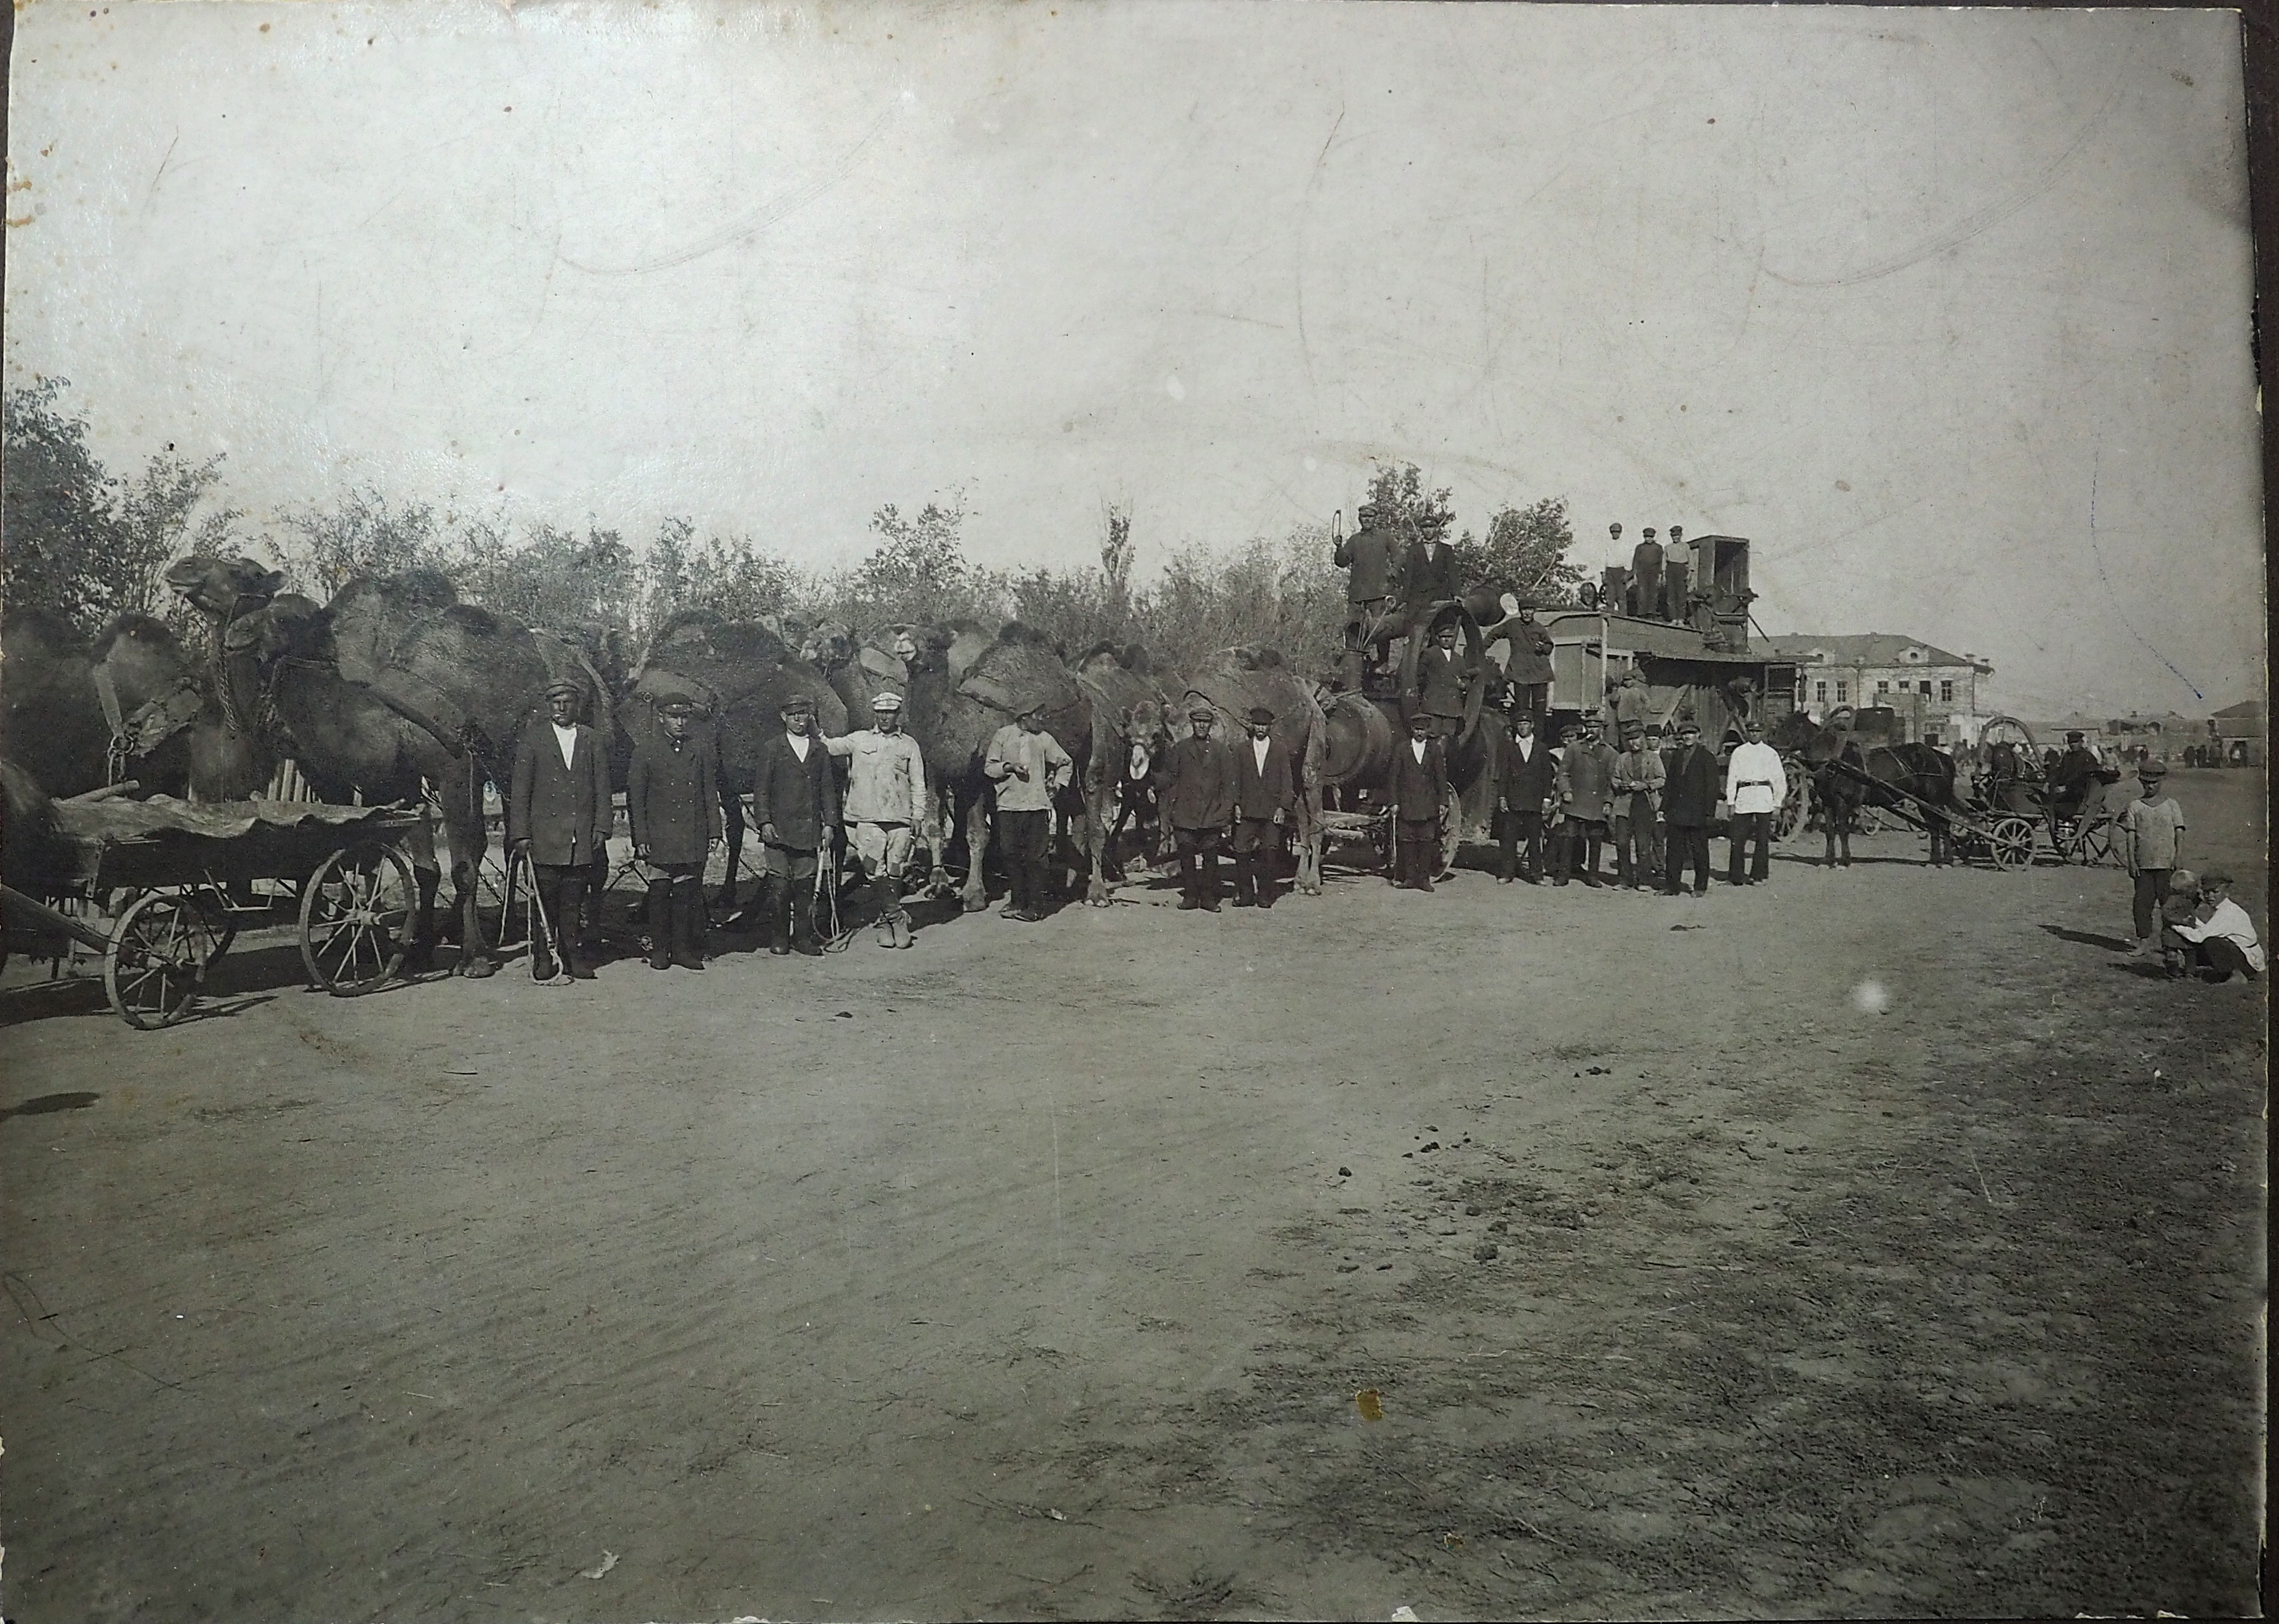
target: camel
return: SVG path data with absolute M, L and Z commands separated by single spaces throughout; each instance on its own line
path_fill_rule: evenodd
M 1108 880 L 1116 841 L 1143 804 L 1152 801 L 1152 772 L 1172 740 L 1168 706 L 1143 648 L 1103 642 L 1076 661 L 1074 679 L 1090 704 L 1091 741 L 1084 779 L 1089 876 L 1086 900 L 1103 908 L 1111 901 Z
M 163 622 L 141 614 L 119 617 L 89 644 L 66 621 L 38 610 L 10 614 L 0 636 L 6 660 L 6 738 L 22 770 L 59 795 L 71 796 L 130 777 L 145 793 L 190 793 L 202 800 L 243 800 L 260 792 L 274 768 L 249 731 L 232 728 L 197 658 Z
M 431 572 L 349 581 L 327 606 L 281 590 L 282 578 L 249 560 L 191 556 L 169 568 L 168 585 L 217 624 L 218 686 L 226 708 L 297 765 L 323 800 L 414 802 L 434 789 L 451 854 L 451 875 L 463 949 L 457 973 L 481 977 L 495 970 L 477 914 L 478 874 L 487 845 L 482 786 L 504 778 L 526 724 L 541 710 L 546 688 L 559 674 L 587 687 L 589 709 L 607 732 L 610 701 L 576 649 L 559 639 L 536 635 L 518 622 L 457 601 L 448 580 Z M 430 962 L 436 938 L 434 904 L 441 873 L 431 842 L 410 843 L 419 893 L 412 963 Z
M 796 693 L 816 703 L 817 726 L 827 735 L 846 732 L 849 709 L 820 670 L 793 653 L 775 632 L 761 623 L 728 620 L 709 610 L 687 609 L 670 617 L 643 652 L 623 690 L 626 702 L 618 707 L 617 782 L 623 782 L 623 766 L 637 737 L 659 737 L 655 703 L 671 696 L 694 699 L 708 715 L 717 742 L 722 776 L 719 794 L 724 814 L 726 867 L 716 906 L 725 911 L 736 908 L 738 867 L 747 826 L 741 799 L 754 788 L 760 748 L 784 728 L 779 708 Z

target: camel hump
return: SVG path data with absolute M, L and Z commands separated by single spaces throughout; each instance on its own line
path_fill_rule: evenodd
M 908 684 L 909 669 L 905 663 L 886 651 L 865 645 L 860 648 L 857 658 L 861 669 L 870 677 L 891 684 Z
M 1078 703 L 1081 696 L 1075 679 L 1043 636 L 1022 626 L 1024 635 L 1009 640 L 1002 635 L 967 670 L 958 686 L 958 692 L 992 709 L 1014 717 L 1040 705 L 1049 713 L 1063 712 Z

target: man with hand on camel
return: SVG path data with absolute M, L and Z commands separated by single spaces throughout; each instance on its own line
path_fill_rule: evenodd
M 1054 795 L 1069 783 L 1074 765 L 1067 752 L 1046 728 L 1047 714 L 1040 705 L 1023 713 L 1016 723 L 999 728 L 985 755 L 984 774 L 995 786 L 996 825 L 1009 873 L 1010 892 L 1001 916 L 1019 923 L 1037 923 L 1045 916 Z
M 823 951 L 815 933 L 813 912 L 819 860 L 831 828 L 840 821 L 839 797 L 829 751 L 814 733 L 815 703 L 804 695 L 794 695 L 780 708 L 784 731 L 763 745 L 756 765 L 752 804 L 762 846 L 764 885 L 760 906 L 763 938 L 771 956 L 785 956 L 794 951 L 812 956 Z
M 932 835 L 932 806 L 927 795 L 922 751 L 915 739 L 902 731 L 902 699 L 897 693 L 881 692 L 871 701 L 872 726 L 824 741 L 832 756 L 848 762 L 848 781 L 841 809 L 851 846 L 879 908 L 876 937 L 881 947 L 907 948 L 914 944 L 902 898 L 916 837 L 921 831 Z
M 648 962 L 652 969 L 704 969 L 706 947 L 702 870 L 710 849 L 724 839 L 717 750 L 710 738 L 695 736 L 695 703 L 685 697 L 671 697 L 656 706 L 659 733 L 634 739 L 626 785 L 628 818 L 635 856 L 656 870 L 648 885 L 646 909 L 651 943 Z
M 1272 709 L 1256 706 L 1248 712 L 1248 737 L 1233 749 L 1234 774 L 1232 846 L 1235 871 L 1233 906 L 1270 908 L 1276 899 L 1276 871 L 1283 849 L 1283 839 L 1296 809 L 1296 776 L 1289 747 L 1271 736 Z
M 556 979 L 555 954 L 572 978 L 591 981 L 595 969 L 585 949 L 581 928 L 589 867 L 603 854 L 613 816 L 606 750 L 595 730 L 576 720 L 584 690 L 575 682 L 559 678 L 547 687 L 548 722 L 526 727 L 514 763 L 507 808 L 509 845 L 532 863 L 537 896 L 555 953 L 543 935 L 533 946 L 533 972 L 541 982 Z
M 1216 712 L 1208 704 L 1199 703 L 1190 709 L 1191 735 L 1174 743 L 1165 754 L 1158 770 L 1158 816 L 1172 834 L 1181 867 L 1182 910 L 1219 911 L 1216 864 L 1219 841 L 1236 811 L 1235 764 L 1230 753 L 1210 736 Z
M 1395 815 L 1395 852 L 1392 883 L 1397 887 L 1431 892 L 1434 888 L 1434 877 L 1439 867 L 1440 826 L 1447 776 L 1443 742 L 1432 734 L 1430 716 L 1421 710 L 1410 715 L 1408 738 L 1395 748 L 1391 786 Z

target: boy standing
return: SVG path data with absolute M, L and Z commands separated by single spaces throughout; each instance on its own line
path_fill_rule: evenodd
M 2133 920 L 2138 955 L 2152 951 L 2155 944 L 2155 913 L 2168 898 L 2172 872 L 2178 864 L 2185 821 L 2178 802 L 2161 794 L 2167 767 L 2160 762 L 2147 762 L 2139 768 L 2140 798 L 2129 803 L 2119 819 L 2122 860 L 2133 883 Z

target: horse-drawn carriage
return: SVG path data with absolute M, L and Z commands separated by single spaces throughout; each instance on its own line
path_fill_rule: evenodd
M 1986 722 L 1979 738 L 1980 769 L 1966 793 L 1966 801 L 1983 819 L 2006 827 L 2010 845 L 2030 839 L 2030 862 L 2042 858 L 2094 866 L 2120 862 L 2119 820 L 2129 796 L 2118 769 L 2101 766 L 2089 781 L 2069 785 L 2051 783 L 2030 732 L 2022 721 L 1999 716 Z M 2021 820 L 2030 827 L 2022 831 L 2014 825 Z
M 388 984 L 401 969 L 418 900 L 411 869 L 398 846 L 426 823 L 422 814 L 395 807 L 363 808 L 275 801 L 193 804 L 162 796 L 139 801 L 115 795 L 52 803 L 51 813 L 11 778 L 10 883 L 0 886 L 10 951 L 52 959 L 58 971 L 97 959 L 111 1007 L 127 1024 L 149 1030 L 180 1019 L 234 938 L 241 918 L 269 910 L 241 905 L 232 895 L 254 880 L 284 881 L 297 888 L 299 949 L 312 984 L 341 997 L 368 992 Z

